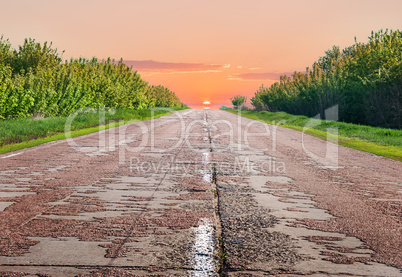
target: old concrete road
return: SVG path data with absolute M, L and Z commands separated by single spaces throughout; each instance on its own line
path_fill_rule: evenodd
M 268 125 L 221 111 L 186 110 L 149 121 L 137 122 L 77 138 L 50 143 L 0 156 L 0 276 L 162 276 L 269 275 L 297 276 L 301 275 L 322 276 L 401 276 L 402 259 L 401 242 L 401 198 L 402 187 L 401 163 L 373 155 L 345 148 L 284 128 Z

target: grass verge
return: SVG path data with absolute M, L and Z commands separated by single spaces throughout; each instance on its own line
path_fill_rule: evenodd
M 0 121 L 0 154 L 31 147 L 48 142 L 65 139 L 67 135 L 74 137 L 80 136 L 122 125 L 127 123 L 159 117 L 180 109 L 162 108 L 138 110 L 127 110 L 123 109 L 94 111 L 95 110 L 88 110 L 79 112 L 69 117 L 55 117 L 36 120 L 34 119 L 26 119 L 6 120 Z M 69 118 L 71 121 L 71 127 L 69 132 L 65 132 L 66 123 Z
M 246 111 L 242 110 L 240 115 L 249 118 L 291 129 L 305 133 L 326 140 L 332 138 L 331 128 L 335 128 L 338 132 L 338 144 L 351 148 L 371 153 L 396 160 L 402 161 L 402 130 L 389 129 L 341 122 L 314 119 L 304 116 L 293 115 L 282 112 L 275 112 L 275 113 L 264 111 Z M 226 110 L 230 112 L 238 115 L 238 110 Z

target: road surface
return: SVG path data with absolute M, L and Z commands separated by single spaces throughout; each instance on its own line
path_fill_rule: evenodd
M 312 276 L 401 276 L 402 261 L 401 232 L 402 167 L 400 162 L 343 147 L 291 130 L 258 122 L 223 111 L 186 110 L 170 114 L 154 120 L 134 123 L 76 138 L 53 142 L 27 149 L 0 155 L 0 276 L 215 276 L 219 274 L 230 276 L 270 275 L 293 276 L 305 275 Z

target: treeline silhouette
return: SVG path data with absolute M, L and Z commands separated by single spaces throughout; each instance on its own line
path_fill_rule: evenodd
M 16 49 L 12 48 L 10 42 L 2 36 L 0 40 L 0 119 L 25 118 L 38 114 L 45 117 L 56 116 L 66 116 L 80 108 L 86 107 L 95 108 L 106 107 L 110 108 L 143 109 L 158 107 L 180 107 L 184 106 L 173 92 L 162 86 L 150 86 L 135 72 L 120 60 L 119 62 L 109 59 L 105 60 L 78 58 L 63 62 L 61 54 L 48 43 L 41 44 L 32 39 L 25 39 L 25 43 Z
M 315 62 L 311 68 L 307 68 L 305 73 L 297 72 L 290 76 L 281 76 L 279 81 L 268 88 L 261 86 L 250 101 L 256 110 L 283 111 L 294 114 L 312 117 L 319 115 L 321 119 L 325 119 L 325 110 L 335 105 L 339 107 L 339 120 L 342 121 L 360 124 L 393 128 L 402 128 L 402 31 L 382 30 L 378 32 L 372 32 L 367 43 L 357 43 L 355 38 L 355 44 L 342 50 L 338 46 L 334 46 Z

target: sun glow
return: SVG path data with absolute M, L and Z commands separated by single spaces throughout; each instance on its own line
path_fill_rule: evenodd
M 210 104 L 212 104 L 208 101 L 204 101 L 203 104 L 203 109 L 210 109 Z

